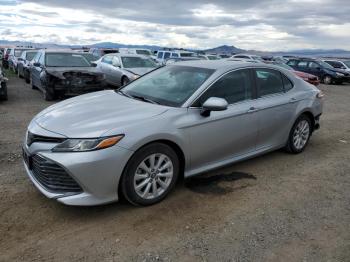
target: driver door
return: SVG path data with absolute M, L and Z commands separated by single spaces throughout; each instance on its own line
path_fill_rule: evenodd
M 190 120 L 188 130 L 191 146 L 191 169 L 196 169 L 209 164 L 213 165 L 230 160 L 235 157 L 242 156 L 255 150 L 258 130 L 257 119 L 257 113 L 255 107 L 255 90 L 252 79 L 252 72 L 249 68 L 240 70 L 232 71 L 224 75 L 209 88 L 194 104 L 196 108 L 189 108 Z M 223 111 L 212 111 L 208 117 L 203 117 L 200 113 L 200 107 L 209 97 L 218 97 L 223 98 L 227 101 L 229 105 L 227 109 Z

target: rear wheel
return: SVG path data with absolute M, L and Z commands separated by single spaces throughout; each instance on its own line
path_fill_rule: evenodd
M 17 74 L 19 78 L 23 78 L 24 77 L 20 74 L 20 70 L 18 69 L 17 69 Z
M 327 75 L 323 77 L 323 83 L 327 85 L 330 85 L 332 82 L 332 77 L 328 75 Z
M 301 153 L 306 147 L 308 143 L 312 133 L 312 126 L 310 118 L 306 115 L 301 115 L 296 121 L 291 130 L 290 133 L 287 145 L 286 146 L 286 150 L 291 153 L 296 154 Z
M 156 143 L 145 146 L 136 152 L 129 161 L 123 173 L 121 184 L 122 191 L 126 199 L 132 204 L 145 206 L 154 204 L 159 202 L 166 197 L 175 185 L 179 174 L 179 160 L 173 149 L 167 145 L 160 143 Z

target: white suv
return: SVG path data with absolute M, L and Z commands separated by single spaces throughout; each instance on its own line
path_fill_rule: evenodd
M 156 59 L 159 63 L 164 64 L 165 64 L 166 60 L 173 58 L 179 58 L 194 57 L 195 55 L 195 53 L 187 51 L 179 50 L 174 50 L 170 51 L 164 50 L 160 50 L 157 54 Z

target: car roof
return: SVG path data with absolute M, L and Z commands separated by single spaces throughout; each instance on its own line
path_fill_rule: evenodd
M 184 61 L 178 62 L 173 65 L 180 66 L 186 66 L 203 68 L 210 69 L 219 70 L 234 69 L 244 67 L 266 67 L 280 70 L 280 67 L 263 63 L 254 63 L 242 61 L 217 60 L 194 60 L 190 61 Z

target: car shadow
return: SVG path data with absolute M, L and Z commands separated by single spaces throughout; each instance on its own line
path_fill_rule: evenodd
M 228 174 L 209 175 L 211 174 L 198 176 L 186 179 L 184 182 L 185 187 L 189 189 L 194 192 L 202 194 L 210 194 L 221 195 L 229 193 L 239 189 L 246 187 L 250 185 L 241 185 L 237 187 L 232 187 L 231 185 L 227 185 L 227 183 L 231 183 L 238 180 L 247 179 L 251 179 L 255 180 L 257 179 L 254 175 L 242 172 L 232 172 Z

